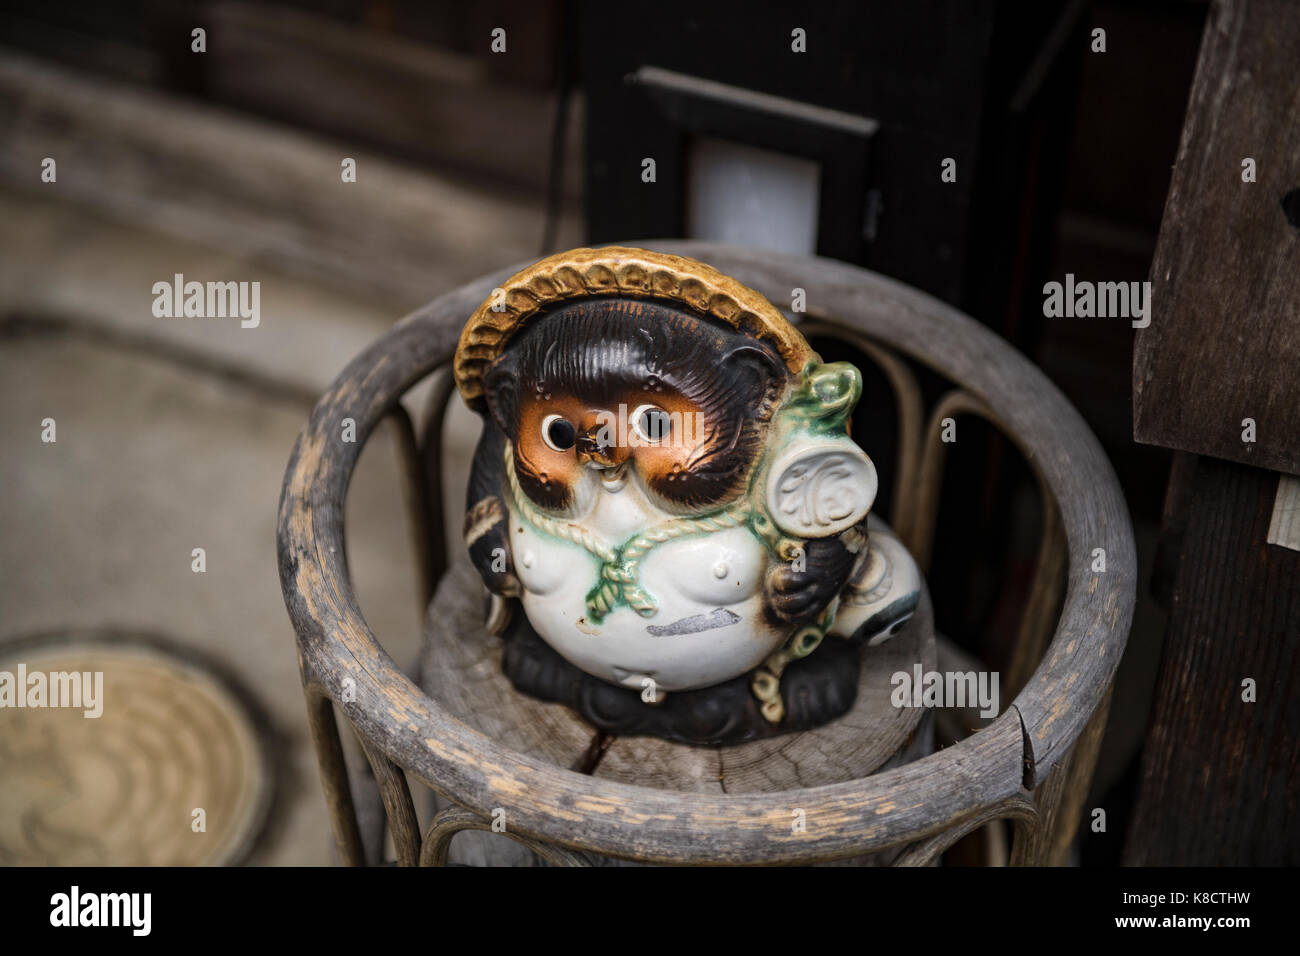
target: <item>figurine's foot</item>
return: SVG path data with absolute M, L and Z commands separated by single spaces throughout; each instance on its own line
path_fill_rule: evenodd
M 920 602 L 921 578 L 915 561 L 896 535 L 882 523 L 873 523 L 869 532 L 868 548 L 862 555 L 841 595 L 841 600 L 831 632 L 874 646 L 888 640 L 902 628 L 915 612 Z
M 783 730 L 809 729 L 820 726 L 844 714 L 854 705 L 859 685 L 860 643 L 831 638 L 825 641 L 808 657 L 792 662 L 785 667 L 780 679 L 780 692 L 786 715 L 780 725 Z

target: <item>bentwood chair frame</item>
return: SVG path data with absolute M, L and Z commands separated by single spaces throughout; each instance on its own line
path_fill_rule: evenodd
M 1135 599 L 1135 550 L 1125 502 L 1109 461 L 1082 418 L 1041 371 L 981 324 L 923 293 L 868 271 L 839 262 L 690 241 L 662 241 L 650 246 L 702 260 L 780 303 L 803 288 L 809 310 L 798 318 L 805 334 L 850 343 L 879 367 L 895 392 L 899 422 L 892 522 L 923 568 L 928 568 L 944 468 L 942 421 L 967 414 L 988 420 L 1019 448 L 1037 479 L 1044 507 L 1039 558 L 1005 685 L 1015 699 L 983 729 L 951 746 L 902 766 L 857 780 L 777 793 L 709 794 L 653 789 L 587 776 L 503 747 L 449 715 L 402 672 L 375 639 L 358 605 L 346 564 L 342 515 L 348 484 L 367 437 L 386 419 L 396 426 L 427 600 L 446 567 L 439 463 L 443 418 L 452 390 L 449 373 L 435 379 L 421 441 L 401 400 L 410 388 L 450 363 L 463 323 L 477 305 L 517 269 L 502 270 L 436 299 L 400 322 L 352 361 L 317 405 L 291 456 L 280 505 L 278 539 L 281 582 L 297 638 L 309 719 L 340 856 L 349 865 L 365 860 L 335 715 L 336 706 L 353 727 L 377 781 L 399 865 L 445 864 L 450 840 L 463 829 L 490 829 L 492 808 L 506 810 L 510 836 L 552 864 L 582 865 L 592 853 L 658 864 L 809 864 L 901 847 L 898 864 L 927 864 L 962 837 L 993 820 L 1014 820 L 1013 864 L 1064 863 L 1093 771 L 1113 678 L 1126 642 Z M 420 833 L 407 773 L 451 801 Z M 956 385 L 927 414 L 910 363 L 929 368 Z M 805 810 L 805 832 L 791 833 L 791 808 Z M 346 418 L 355 420 L 356 442 L 338 440 Z M 1092 571 L 1096 548 L 1106 551 L 1105 572 Z

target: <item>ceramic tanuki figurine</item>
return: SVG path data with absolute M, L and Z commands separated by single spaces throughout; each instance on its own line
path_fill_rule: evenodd
M 495 630 L 505 637 L 503 668 L 518 690 L 567 704 L 601 729 L 617 734 L 651 734 L 689 743 L 730 743 L 818 725 L 848 710 L 856 694 L 861 645 L 886 639 L 915 611 L 920 579 L 909 555 L 887 530 L 866 523 L 878 482 L 873 464 L 848 436 L 847 422 L 861 391 L 860 373 L 848 363 L 823 364 L 792 325 L 765 298 L 698 261 L 636 249 L 609 247 L 553 255 L 514 276 L 473 314 L 463 333 L 453 366 L 461 394 L 485 420 L 470 479 L 465 535 L 471 559 L 496 601 Z

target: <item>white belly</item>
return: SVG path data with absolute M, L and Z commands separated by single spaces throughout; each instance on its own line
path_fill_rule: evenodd
M 511 511 L 510 538 L 516 573 L 523 587 L 522 602 L 530 623 L 549 645 L 577 667 L 603 679 L 639 690 L 648 676 L 659 690 L 678 691 L 713 685 L 748 672 L 779 647 L 788 634 L 773 629 L 763 619 L 762 581 L 769 557 L 762 543 L 745 527 L 679 538 L 656 546 L 640 563 L 638 581 L 658 607 L 647 617 L 620 603 L 597 623 L 587 609 L 587 596 L 599 582 L 600 560 L 581 546 L 539 531 Z M 588 528 L 614 529 L 604 540 L 616 545 L 647 526 L 644 502 L 627 490 L 606 496 L 581 523 Z

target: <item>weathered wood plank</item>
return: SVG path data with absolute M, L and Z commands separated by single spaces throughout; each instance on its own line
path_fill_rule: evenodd
M 1211 7 L 1151 275 L 1151 325 L 1137 333 L 1134 366 L 1134 435 L 1138 441 L 1300 475 L 1300 408 L 1295 387 L 1300 377 L 1300 129 L 1295 120 L 1300 99 L 1300 5 L 1288 0 L 1227 0 Z M 1243 441 L 1244 419 L 1255 421 L 1255 441 Z M 1243 161 L 1254 163 L 1256 182 L 1243 182 Z
M 357 149 L 355 143 L 331 141 L 213 109 L 199 109 L 185 100 L 87 76 L 14 53 L 1 52 L 0 65 L 0 171 L 10 183 L 53 197 L 75 200 L 140 225 L 234 251 L 296 273 L 413 306 L 449 283 L 469 281 L 488 268 L 535 254 L 543 236 L 543 203 L 540 194 L 533 201 L 482 193 Z M 357 159 L 357 182 L 341 181 L 342 158 Z M 56 159 L 57 182 L 41 183 L 42 159 Z M 576 235 L 576 217 L 568 216 L 560 235 Z
M 1278 475 L 1204 457 L 1198 459 L 1186 503 L 1186 527 L 1150 726 L 1144 749 L 1140 790 L 1125 849 L 1126 865 L 1295 865 L 1300 862 L 1300 829 L 1294 822 L 1296 796 L 1300 791 L 1300 660 L 1300 552 L 1266 544 Z M 1254 702 L 1243 700 L 1245 680 L 1254 681 Z
M 215 98 L 255 112 L 277 116 L 301 126 L 381 146 L 395 154 L 497 180 L 541 197 L 547 188 L 552 129 L 556 110 L 555 93 L 492 80 L 483 64 L 473 58 L 376 30 L 361 29 L 311 12 L 280 6 L 217 2 L 209 9 L 210 36 L 207 55 L 202 59 L 205 92 Z M 581 131 L 573 110 L 567 131 L 562 183 L 567 201 L 577 202 L 581 195 Z M 519 35 L 511 21 L 512 41 L 531 48 L 534 37 Z M 481 33 L 485 51 L 490 38 L 486 29 Z

